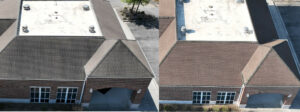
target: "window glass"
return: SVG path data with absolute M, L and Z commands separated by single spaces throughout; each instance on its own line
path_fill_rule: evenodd
M 196 104 L 209 104 L 210 100 L 210 92 L 208 91 L 197 91 L 193 92 L 193 103 Z
M 50 98 L 50 87 L 31 87 L 30 90 L 31 94 L 30 92 L 30 102 L 37 103 L 48 103 Z
M 59 103 L 75 103 L 77 94 L 77 88 L 72 88 L 74 87 L 70 88 L 64 87 L 59 87 L 57 91 L 57 97 L 56 102 Z
M 218 92 L 218 94 L 216 104 L 233 104 L 234 98 L 236 93 L 234 92 Z

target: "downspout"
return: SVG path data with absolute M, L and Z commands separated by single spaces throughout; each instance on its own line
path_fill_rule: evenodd
M 240 105 L 244 91 L 245 87 L 245 84 L 243 84 L 240 90 L 240 93 L 239 94 L 237 106 L 241 106 Z
M 86 74 L 85 81 L 84 79 L 82 89 L 80 97 L 80 103 L 79 101 L 80 105 L 82 103 L 82 99 L 84 91 L 87 78 L 87 76 Z

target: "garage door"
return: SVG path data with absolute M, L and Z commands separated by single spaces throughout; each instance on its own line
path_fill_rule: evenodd
M 248 99 L 247 106 L 245 107 L 250 108 L 281 108 L 281 107 L 283 103 L 283 95 L 279 94 L 254 94 L 256 95 L 251 95 Z

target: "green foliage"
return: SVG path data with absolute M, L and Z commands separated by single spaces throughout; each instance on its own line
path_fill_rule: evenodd
M 132 3 L 136 3 L 140 0 L 120 0 L 123 2 L 128 4 L 129 5 L 134 4 Z
M 138 0 L 141 4 L 141 5 L 145 6 L 143 5 L 146 5 L 150 3 L 150 0 Z
M 132 5 L 131 12 L 133 10 L 136 4 L 138 5 L 136 9 L 136 13 L 137 12 L 140 5 L 144 5 L 142 6 L 149 4 L 150 2 L 150 0 L 120 0 L 123 2 L 129 4 L 127 5 Z

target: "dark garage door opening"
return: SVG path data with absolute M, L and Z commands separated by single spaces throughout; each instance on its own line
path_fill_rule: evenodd
M 281 107 L 283 103 L 283 95 L 279 94 L 254 94 L 256 95 L 251 95 L 248 99 L 247 105 L 246 108 L 281 108 Z
M 124 110 L 129 110 L 131 103 L 131 98 L 132 90 L 124 88 L 103 88 L 105 89 L 98 90 L 94 90 L 92 94 L 92 96 L 89 107 L 89 110 L 101 110 L 105 111 Z

